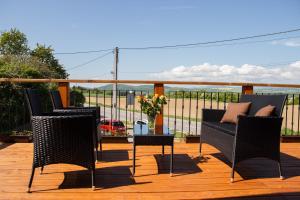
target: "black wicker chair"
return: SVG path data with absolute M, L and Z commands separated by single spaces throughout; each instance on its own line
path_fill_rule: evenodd
M 31 121 L 33 133 L 34 153 L 33 160 L 32 171 L 28 187 L 28 192 L 30 192 L 35 170 L 36 168 L 41 167 L 41 172 L 44 166 L 52 164 L 62 163 L 79 165 L 88 169 L 91 171 L 92 181 L 92 188 L 95 189 L 95 169 L 94 146 L 94 138 L 93 136 L 95 124 L 95 117 L 92 115 L 81 115 L 69 113 L 44 113 L 42 112 L 40 95 L 38 91 L 26 89 L 25 94 L 31 116 Z
M 98 148 L 100 145 L 100 152 L 102 156 L 102 141 L 101 132 L 97 130 L 97 127 L 100 121 L 100 107 L 63 107 L 63 106 L 61 98 L 59 91 L 55 90 L 54 90 L 49 91 L 49 92 L 51 99 L 51 100 L 53 107 L 53 112 L 66 113 L 74 113 L 87 114 L 91 114 L 95 116 L 96 122 L 95 133 L 94 138 L 95 136 L 96 161 L 98 161 Z
M 283 179 L 280 160 L 280 141 L 282 120 L 281 116 L 286 99 L 286 95 L 242 95 L 239 102 L 251 102 L 251 106 L 247 116 L 238 116 L 238 124 L 220 123 L 221 120 L 226 110 L 203 109 L 202 118 L 200 140 L 200 158 L 202 151 L 202 143 L 207 143 L 215 147 L 222 152 L 225 156 L 232 164 L 231 182 L 233 182 L 235 168 L 238 163 L 244 160 L 257 157 L 263 157 L 271 159 L 278 162 L 280 178 Z M 259 109 L 268 105 L 272 105 L 276 107 L 274 115 L 269 117 L 258 117 L 254 116 Z

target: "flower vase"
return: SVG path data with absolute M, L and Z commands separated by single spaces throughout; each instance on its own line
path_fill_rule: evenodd
M 155 128 L 155 124 L 156 116 L 152 117 L 154 116 L 148 116 L 148 124 L 149 130 L 154 130 Z

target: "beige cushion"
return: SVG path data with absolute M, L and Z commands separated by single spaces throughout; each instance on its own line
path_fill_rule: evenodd
M 241 103 L 229 103 L 227 107 L 227 109 L 221 121 L 221 123 L 227 122 L 232 123 L 237 123 L 237 116 L 240 115 L 246 115 L 246 114 L 248 111 L 251 104 L 251 102 L 245 102 Z
M 255 116 L 263 116 L 268 117 L 266 116 L 271 116 L 271 115 L 274 111 L 275 110 L 275 106 L 269 105 L 267 106 L 266 106 L 262 108 L 256 112 Z

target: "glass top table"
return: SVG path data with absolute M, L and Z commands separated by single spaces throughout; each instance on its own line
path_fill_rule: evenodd
M 163 133 L 159 133 L 155 134 L 153 129 L 152 131 L 147 125 L 143 125 L 138 124 L 134 125 L 133 130 L 133 135 L 138 136 L 142 135 L 143 136 L 168 136 L 173 135 L 171 131 L 170 131 L 168 127 L 164 126 L 163 127 Z
M 171 147 L 170 166 L 170 175 L 172 175 L 173 171 L 173 162 L 174 142 L 174 135 L 168 128 L 164 126 L 163 129 L 163 133 L 156 133 L 155 135 L 154 131 L 149 129 L 147 125 L 142 125 L 138 124 L 134 126 L 133 133 L 133 176 L 135 173 L 136 153 L 136 146 L 162 146 L 162 156 L 164 156 L 164 146 L 169 146 Z

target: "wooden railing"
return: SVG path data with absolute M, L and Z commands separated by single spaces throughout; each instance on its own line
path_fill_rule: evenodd
M 196 85 L 217 86 L 240 86 L 243 94 L 252 94 L 255 87 L 266 87 L 289 88 L 300 88 L 300 84 L 284 84 L 262 83 L 254 83 L 232 82 L 208 82 L 198 81 L 200 82 L 194 81 L 172 81 L 150 80 L 98 80 L 76 79 L 32 79 L 10 78 L 0 78 L 0 84 L 5 82 L 10 83 L 57 83 L 63 102 L 63 104 L 66 108 L 70 103 L 70 83 L 90 83 L 115 84 L 113 83 L 122 84 L 154 84 L 154 92 L 160 95 L 164 94 L 164 85 Z M 163 121 L 163 113 L 156 118 L 156 129 L 162 129 Z

